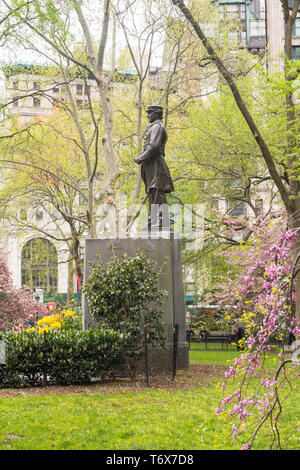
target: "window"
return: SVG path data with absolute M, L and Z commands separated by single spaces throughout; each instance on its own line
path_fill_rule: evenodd
M 27 209 L 25 208 L 21 208 L 20 211 L 20 221 L 22 222 L 26 222 L 27 220 Z
M 214 199 L 211 201 L 211 205 L 212 209 L 220 210 L 219 209 L 219 201 L 218 199 Z
M 57 86 L 56 85 L 53 89 L 53 93 L 57 93 L 55 94 L 59 93 L 59 87 Z
M 83 104 L 83 100 L 77 100 L 76 102 L 78 107 L 81 107 Z
M 295 60 L 300 60 L 300 46 L 293 46 L 292 49 L 292 58 Z
M 13 81 L 13 89 L 16 90 L 18 89 L 18 81 Z
M 18 107 L 19 105 L 19 103 L 18 98 L 14 98 L 13 105 L 13 107 Z
M 231 20 L 246 20 L 246 4 L 244 3 L 230 3 L 226 4 L 220 5 L 220 14 L 221 18 Z
M 229 31 L 228 33 L 228 37 L 230 41 L 230 43 L 237 43 L 238 41 L 238 31 Z
M 52 216 L 53 220 L 58 220 L 60 218 L 60 214 L 58 210 L 54 209 L 52 211 Z
M 91 86 L 86 84 L 84 86 L 84 91 L 85 95 L 90 95 L 91 91 Z
M 229 39 L 231 44 L 236 44 L 240 43 L 241 45 L 246 46 L 246 42 L 247 36 L 246 31 L 242 31 L 236 30 L 238 31 L 229 31 L 228 36 Z
M 294 6 L 294 0 L 288 0 L 288 4 L 290 8 L 293 8 Z M 298 11 L 300 11 L 300 6 L 298 6 Z
M 82 194 L 79 194 L 79 205 L 81 205 L 85 204 L 86 201 Z
M 260 37 L 264 36 L 265 38 L 266 27 L 265 22 L 266 21 L 258 19 L 260 20 L 254 20 L 251 22 L 250 29 L 250 35 L 253 36 Z
M 246 46 L 247 40 L 247 35 L 246 31 L 241 31 L 240 37 L 240 41 L 243 46 Z
M 222 31 L 222 22 L 225 28 L 225 25 L 230 22 L 230 26 L 232 30 L 228 34 L 229 39 L 232 44 L 241 43 L 242 46 L 246 46 L 247 40 L 246 10 L 246 3 L 229 3 L 220 5 L 220 13 L 221 21 L 220 28 Z M 236 25 L 234 24 L 236 21 Z
M 43 211 L 39 209 L 37 210 L 36 211 L 36 215 L 35 213 L 36 217 L 36 220 L 40 221 L 43 220 Z
M 77 84 L 76 87 L 76 92 L 79 96 L 80 95 L 83 93 L 83 85 L 81 84 Z
M 41 99 L 38 97 L 33 97 L 33 106 L 36 107 L 40 107 L 41 105 Z
M 246 210 L 244 201 L 239 203 L 239 202 L 235 200 L 229 200 L 228 203 L 228 208 L 229 212 L 232 217 L 237 217 L 242 215 L 246 215 Z
M 35 238 L 28 241 L 23 247 L 21 255 L 21 269 L 22 285 L 28 285 L 32 290 L 41 289 L 45 292 L 53 293 L 57 293 L 57 273 L 58 257 L 56 248 L 49 240 L 42 238 Z
M 300 18 L 296 18 L 295 23 L 294 21 L 293 29 L 292 33 L 294 37 L 296 37 L 300 36 Z
M 238 17 L 238 5 L 236 4 L 228 4 L 227 6 L 226 17 L 229 19 L 237 19 Z
M 257 16 L 261 15 L 260 14 L 260 0 L 251 0 L 250 9 L 251 9 L 251 13 L 252 13 Z
M 256 199 L 255 202 L 255 208 L 257 212 L 257 216 L 258 215 L 262 214 L 263 210 L 263 199 Z
M 239 15 L 239 19 L 242 20 L 246 20 L 246 4 L 240 4 Z

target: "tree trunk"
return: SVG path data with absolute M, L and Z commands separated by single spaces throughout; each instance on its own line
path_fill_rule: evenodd
M 104 203 L 114 204 L 115 190 L 114 188 L 116 181 L 120 174 L 119 170 L 118 170 L 116 157 L 113 146 L 113 115 L 110 97 L 110 85 L 101 81 L 98 86 L 100 94 L 104 120 L 104 129 L 102 141 L 104 154 L 106 162 L 105 177 L 103 187 L 100 193 L 100 201 Z
M 142 119 L 142 81 L 140 80 L 138 92 L 138 107 L 137 128 L 137 148 L 138 154 L 139 156 L 142 152 L 142 131 L 141 127 Z M 136 185 L 134 197 L 135 200 L 139 198 L 141 189 L 142 180 L 141 175 L 140 166 L 138 166 L 137 170 Z
M 115 184 L 120 173 L 117 166 L 117 161 L 113 146 L 113 115 L 110 96 L 110 89 L 114 71 L 114 58 L 111 72 L 108 77 L 103 69 L 105 49 L 106 49 L 109 27 L 111 0 L 104 0 L 102 27 L 97 53 L 95 51 L 92 35 L 82 9 L 82 2 L 79 0 L 74 0 L 75 9 L 86 41 L 89 62 L 98 87 L 103 114 L 103 118 L 104 126 L 102 142 L 105 161 L 105 178 L 100 193 L 100 203 L 104 203 L 115 204 Z M 91 225 L 91 235 L 93 239 L 97 237 L 94 221 L 94 207 L 89 207 L 89 222 Z M 97 172 L 93 172 L 92 176 L 89 180 L 89 184 L 94 186 L 94 178 Z
M 72 247 L 71 250 L 73 259 L 76 267 L 76 271 L 78 276 L 81 283 L 83 282 L 83 275 L 80 256 L 80 250 L 79 252 L 80 246 L 80 242 L 77 236 L 75 235 L 73 235 Z

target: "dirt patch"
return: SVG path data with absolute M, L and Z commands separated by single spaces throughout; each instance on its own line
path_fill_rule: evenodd
M 125 393 L 148 389 L 144 375 L 140 376 L 137 381 L 133 383 L 127 378 L 118 378 L 95 383 L 87 385 L 58 386 L 52 385 L 45 387 L 41 387 L 14 389 L 0 389 L 0 398 L 11 398 L 23 396 L 24 394 L 29 395 L 63 394 L 78 393 Z M 188 370 L 184 370 L 178 371 L 174 381 L 172 379 L 171 375 L 164 373 L 152 376 L 149 379 L 150 388 L 169 390 L 187 390 L 195 387 L 198 385 L 209 385 L 212 379 L 223 378 L 225 373 L 228 368 L 224 366 L 200 364 L 191 364 Z

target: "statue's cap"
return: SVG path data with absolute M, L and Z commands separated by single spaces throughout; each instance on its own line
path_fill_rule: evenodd
M 147 109 L 147 113 L 152 112 L 152 111 L 162 113 L 163 111 L 163 107 L 158 105 L 149 105 Z

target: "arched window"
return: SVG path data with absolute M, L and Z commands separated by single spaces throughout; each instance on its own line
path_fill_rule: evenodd
M 46 239 L 40 237 L 29 240 L 23 247 L 21 257 L 21 263 L 22 285 L 27 285 L 34 290 L 39 288 L 46 292 L 53 293 L 57 293 L 57 272 L 58 258 L 56 249 L 53 243 Z

